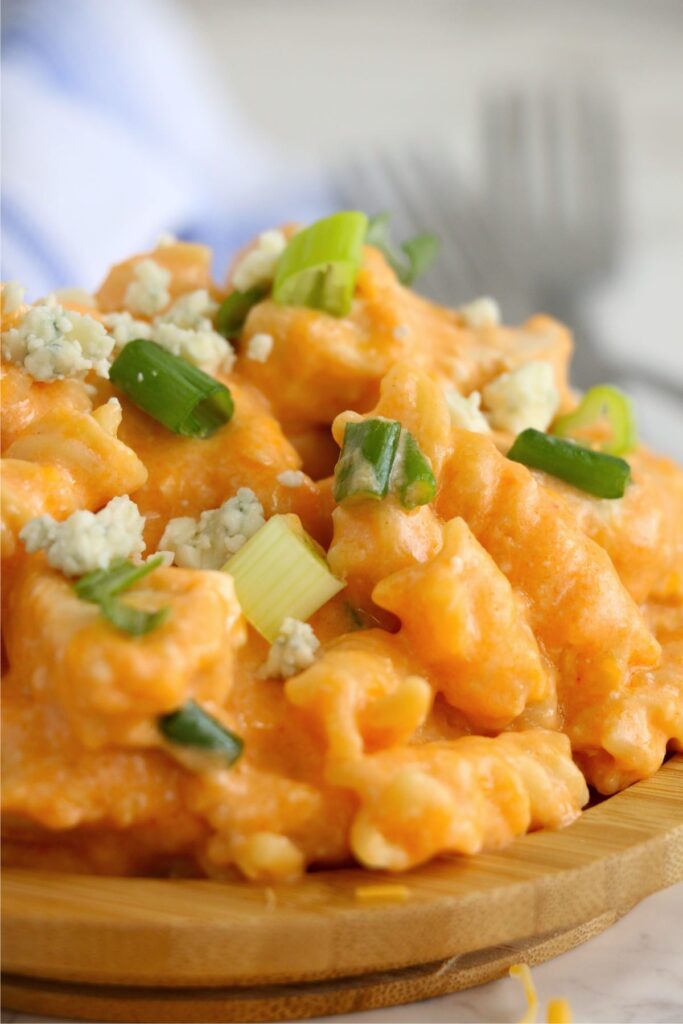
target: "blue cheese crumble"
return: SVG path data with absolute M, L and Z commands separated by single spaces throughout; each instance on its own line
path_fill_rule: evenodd
M 137 505 L 125 494 L 112 499 L 103 509 L 96 513 L 85 510 L 79 510 L 60 523 L 49 515 L 43 515 L 28 522 L 19 533 L 28 553 L 44 550 L 48 563 L 68 576 L 79 576 L 97 569 L 107 569 L 113 561 L 141 554 L 145 547 L 143 536 L 145 519 L 139 512 Z
M 267 659 L 260 672 L 263 678 L 288 678 L 311 666 L 314 662 L 320 644 L 310 624 L 287 616 L 283 621 L 277 636 L 270 648 Z
M 82 377 L 91 370 L 101 377 L 107 378 L 109 374 L 109 359 L 115 343 L 102 324 L 92 317 L 64 309 L 59 303 L 51 300 L 28 309 L 17 326 L 2 334 L 2 353 L 6 359 L 22 367 L 38 381 L 50 381 L 67 377 Z
M 5 316 L 15 312 L 23 303 L 25 292 L 25 288 L 16 281 L 10 281 L 2 284 L 1 297 L 1 303 L 2 315 Z
M 133 271 L 134 279 L 127 287 L 124 298 L 124 304 L 130 312 L 152 317 L 168 305 L 171 297 L 168 289 L 171 279 L 171 272 L 151 258 L 146 258 L 136 264 Z
M 179 517 L 169 521 L 159 543 L 159 549 L 171 552 L 175 563 L 182 567 L 196 569 L 221 569 L 231 555 L 238 551 L 265 523 L 263 508 L 255 493 L 250 488 L 240 488 L 235 496 L 227 500 L 220 508 L 202 512 L 199 518 Z
M 552 366 L 548 362 L 536 360 L 527 363 L 499 376 L 483 388 L 483 398 L 489 422 L 494 428 L 511 432 L 515 435 L 528 428 L 545 431 L 551 423 L 559 407 L 560 394 L 555 382 Z
M 482 296 L 461 307 L 459 311 L 467 326 L 474 329 L 498 326 L 501 322 L 501 314 L 499 306 L 495 299 L 487 296 Z
M 486 434 L 490 432 L 490 427 L 486 418 L 480 409 L 481 397 L 479 391 L 474 391 L 466 398 L 454 388 L 449 388 L 444 391 L 452 423 L 456 427 L 478 433 Z
M 278 230 L 269 230 L 259 236 L 256 246 L 247 253 L 238 263 L 232 273 L 232 283 L 237 290 L 244 291 L 256 286 L 271 284 L 274 278 L 276 266 L 279 258 L 286 246 L 287 242 L 283 233 Z

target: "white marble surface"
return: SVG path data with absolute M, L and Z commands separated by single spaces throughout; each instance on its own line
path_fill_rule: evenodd
M 683 887 L 683 882 L 646 899 L 607 931 L 560 957 L 534 968 L 533 974 L 541 1005 L 539 1019 L 544 1020 L 544 1007 L 549 998 L 562 996 L 570 1000 L 576 1024 L 681 1024 L 683 1020 Z M 507 978 L 473 989 L 432 1000 L 365 1013 L 321 1018 L 334 1024 L 378 1024 L 383 1021 L 410 1024 L 430 1024 L 436 1022 L 493 1024 L 518 1021 L 526 1004 L 518 982 Z M 31 1017 L 4 1011 L 1 1020 L 7 1024 L 32 1021 L 50 1021 L 56 1018 Z

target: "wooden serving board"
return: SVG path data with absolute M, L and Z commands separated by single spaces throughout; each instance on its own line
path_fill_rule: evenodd
M 655 776 L 589 809 L 575 824 L 560 832 L 539 832 L 521 839 L 502 852 L 436 863 L 397 878 L 355 870 L 314 872 L 297 883 L 268 888 L 244 882 L 222 883 L 199 880 L 118 879 L 7 869 L 3 879 L 3 993 L 6 1007 L 24 1011 L 107 1021 L 271 1021 L 363 1009 L 421 999 L 481 983 L 501 975 L 513 961 L 540 962 L 574 946 L 606 928 L 646 895 L 683 879 L 683 755 L 671 758 Z M 403 883 L 409 891 L 403 901 L 359 901 L 357 886 Z

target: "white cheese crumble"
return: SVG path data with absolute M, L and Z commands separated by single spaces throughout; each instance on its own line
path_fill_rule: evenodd
M 115 312 L 104 315 L 104 322 L 114 338 L 116 348 L 122 348 L 131 341 L 139 338 L 150 339 L 152 332 L 152 326 L 146 321 L 136 319 L 128 312 Z
M 198 520 L 191 517 L 179 517 L 169 521 L 159 543 L 159 549 L 173 553 L 175 563 L 182 567 L 197 569 L 220 569 L 231 555 L 240 549 L 246 541 L 266 523 L 262 506 L 252 489 L 240 488 L 235 496 L 227 500 L 220 508 L 202 512 Z
M 219 334 L 211 329 L 201 330 L 184 329 L 171 323 L 156 323 L 152 327 L 151 339 L 166 350 L 209 373 L 213 373 L 219 370 L 227 373 L 231 370 L 235 360 L 235 353 L 229 342 Z
M 182 328 L 187 329 L 207 331 L 213 329 L 211 320 L 218 308 L 218 304 L 211 297 L 207 289 L 198 289 L 181 295 L 173 304 L 167 312 L 157 318 L 156 323 L 169 323 Z
M 96 513 L 80 509 L 62 522 L 57 522 L 51 515 L 43 515 L 28 522 L 20 532 L 19 536 L 30 554 L 44 549 L 49 564 L 69 576 L 77 576 L 99 569 L 106 569 L 115 560 L 141 554 L 145 547 L 143 536 L 145 518 L 140 515 L 137 505 L 126 494 L 112 499 L 103 509 Z
M 264 333 L 255 333 L 249 340 L 246 347 L 246 357 L 251 360 L 262 363 L 267 361 L 272 351 L 274 343 L 274 339 L 270 334 Z
M 136 264 L 133 271 L 135 279 L 129 284 L 124 297 L 124 304 L 131 312 L 151 316 L 161 311 L 171 301 L 168 286 L 171 280 L 171 272 L 152 259 L 146 258 Z
M 303 485 L 306 480 L 305 474 L 299 470 L 286 470 L 277 475 L 276 480 L 284 486 L 290 488 L 297 488 Z
M 312 665 L 320 644 L 312 628 L 309 624 L 287 616 L 283 622 L 276 638 L 269 651 L 267 659 L 260 673 L 264 678 L 290 677 Z
M 175 244 L 178 242 L 177 236 L 171 232 L 162 232 L 157 241 L 156 246 L 157 249 L 161 248 L 165 248 Z
M 2 335 L 2 351 L 5 358 L 21 366 L 37 380 L 44 381 L 83 376 L 91 369 L 105 379 L 109 374 L 109 357 L 115 343 L 101 323 L 89 316 L 66 310 L 56 302 L 49 304 L 39 304 L 28 309 L 18 325 Z
M 409 329 L 407 324 L 398 324 L 393 330 L 393 336 L 396 340 L 401 341 L 405 340 L 409 334 Z
M 467 397 L 463 396 L 454 388 L 449 388 L 444 391 L 449 410 L 452 424 L 459 428 L 483 434 L 490 432 L 489 422 L 480 410 L 481 396 L 478 391 L 474 391 Z
M 287 241 L 283 233 L 278 230 L 269 230 L 259 235 L 257 244 L 239 261 L 232 274 L 232 283 L 237 290 L 244 291 L 256 286 L 270 284 L 274 278 L 276 265 L 281 254 L 286 247 Z
M 2 315 L 8 315 L 16 311 L 22 305 L 25 293 L 25 288 L 16 281 L 9 281 L 2 285 L 1 297 Z
M 484 403 L 488 410 L 488 418 L 492 427 L 517 434 L 529 427 L 544 432 L 552 421 L 559 406 L 560 394 L 555 384 L 553 369 L 546 361 L 531 361 L 509 372 L 502 374 L 484 387 L 483 392 Z
M 460 308 L 459 312 L 463 317 L 467 326 L 473 328 L 497 326 L 501 323 L 501 314 L 499 306 L 495 299 L 486 296 L 482 296 Z
M 153 341 L 173 354 L 177 355 L 208 373 L 231 370 L 235 360 L 235 353 L 230 343 L 213 329 L 211 321 L 203 312 L 214 311 L 216 305 L 205 290 L 198 290 L 181 297 L 168 312 L 151 323 L 133 318 L 128 312 L 106 314 L 104 320 L 114 339 L 118 350 L 137 338 Z M 200 329 L 181 326 L 181 324 L 195 322 Z

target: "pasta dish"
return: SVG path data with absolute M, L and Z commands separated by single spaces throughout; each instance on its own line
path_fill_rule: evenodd
M 436 857 L 496 849 L 533 829 L 564 827 L 579 815 L 593 789 L 608 796 L 657 771 L 668 751 L 683 749 L 683 471 L 639 443 L 628 397 L 606 382 L 579 396 L 567 380 L 573 340 L 567 328 L 544 314 L 507 327 L 493 298 L 480 298 L 453 310 L 430 303 L 409 287 L 435 253 L 430 235 L 393 247 L 386 218 L 346 211 L 302 229 L 292 225 L 266 231 L 235 257 L 225 285 L 213 282 L 208 248 L 170 238 L 113 267 L 95 295 L 69 288 L 27 305 L 14 281 L 2 289 L 3 845 L 6 864 L 78 872 L 293 879 L 310 867 L 349 865 L 400 872 Z

